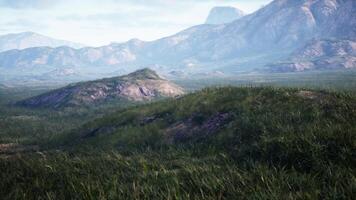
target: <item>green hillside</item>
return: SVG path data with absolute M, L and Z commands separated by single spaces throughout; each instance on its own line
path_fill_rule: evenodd
M 251 88 L 224 87 L 207 89 L 178 98 L 128 108 L 109 114 L 50 140 L 41 142 L 42 153 L 29 153 L 1 158 L 0 167 L 1 172 L 0 195 L 9 199 L 43 198 L 48 199 L 235 199 L 241 197 L 245 199 L 350 199 L 356 189 L 356 124 L 356 95 L 349 93 L 345 93 L 261 87 Z
M 224 87 L 226 88 L 207 89 L 176 99 L 164 101 L 122 110 L 89 123 L 83 127 L 70 133 L 67 143 L 74 142 L 74 146 L 83 145 L 89 145 L 103 148 L 120 147 L 124 148 L 131 147 L 137 148 L 154 147 L 160 148 L 171 144 L 207 144 L 228 150 L 235 149 L 236 145 L 247 148 L 256 143 L 261 147 L 270 144 L 279 144 L 285 141 L 305 141 L 323 146 L 328 145 L 329 138 L 334 145 L 345 144 L 355 138 L 356 127 L 354 123 L 356 119 L 356 103 L 354 95 L 346 93 L 330 93 L 322 91 L 315 91 L 291 89 L 261 88 L 246 88 Z

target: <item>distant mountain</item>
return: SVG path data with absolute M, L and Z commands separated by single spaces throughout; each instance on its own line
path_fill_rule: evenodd
M 236 8 L 232 7 L 214 7 L 210 12 L 208 17 L 205 23 L 208 24 L 222 24 L 229 23 L 240 18 L 244 16 L 244 12 Z
M 301 71 L 309 70 L 332 69 L 347 69 L 356 68 L 356 42 L 348 40 L 313 40 L 300 49 L 296 50 L 289 59 L 284 62 L 271 64 L 269 66 L 272 71 L 282 72 Z
M 1 53 L 0 54 L 0 67 L 11 68 L 28 68 L 45 66 L 58 68 L 59 67 L 88 67 L 92 66 L 96 67 L 105 66 L 112 66 L 129 63 L 136 60 L 136 56 L 135 52 L 142 46 L 143 42 L 136 40 L 131 40 L 126 43 L 119 44 L 115 43 L 106 46 L 94 48 L 90 47 L 79 49 L 75 49 L 67 46 L 63 46 L 55 48 L 47 47 L 35 47 L 22 50 L 11 50 Z
M 266 64 L 285 58 L 291 53 L 300 48 L 313 39 L 323 39 L 327 38 L 344 39 L 356 41 L 356 1 L 352 0 L 276 0 L 255 12 L 231 23 L 222 25 L 202 25 L 193 27 L 171 36 L 146 44 L 143 49 L 145 59 L 154 62 L 160 62 L 157 64 L 179 66 L 179 69 L 195 70 L 199 69 L 206 70 L 211 70 L 211 67 L 222 68 L 225 70 L 233 71 L 243 67 L 251 69 L 251 67 L 262 67 Z
M 10 34 L 0 36 L 0 52 L 15 49 L 24 49 L 32 47 L 39 47 L 41 46 L 52 47 L 67 46 L 75 48 L 80 48 L 84 46 L 82 45 L 77 43 L 61 40 L 51 38 L 37 33 L 31 32 L 24 32 L 20 33 Z
M 148 101 L 165 97 L 172 97 L 180 95 L 184 93 L 182 88 L 160 77 L 153 71 L 149 69 L 143 69 L 124 76 L 109 78 L 93 81 L 74 84 L 25 100 L 18 103 L 20 105 L 30 107 L 46 107 L 57 108 L 71 106 L 84 106 L 99 103 L 105 103 L 111 101 L 134 102 Z
M 0 68 L 13 69 L 25 71 L 44 69 L 51 71 L 59 67 L 70 68 L 75 67 L 85 69 L 94 69 L 98 74 L 104 71 L 104 67 L 109 67 L 113 71 L 122 70 L 133 71 L 146 66 L 159 66 L 159 70 L 167 73 L 178 70 L 193 73 L 203 73 L 214 71 L 229 72 L 252 71 L 265 68 L 267 64 L 273 63 L 290 58 L 292 53 L 314 40 L 341 40 L 356 41 L 356 0 L 276 0 L 252 14 L 243 17 L 228 24 L 216 25 L 204 24 L 187 29 L 174 35 L 150 42 L 144 42 L 136 39 L 123 43 L 94 48 L 75 49 L 67 47 L 52 48 L 44 47 L 8 51 L 0 53 Z M 107 68 L 106 74 L 111 71 Z

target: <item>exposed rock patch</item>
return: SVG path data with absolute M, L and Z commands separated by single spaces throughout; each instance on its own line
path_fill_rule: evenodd
M 327 102 L 335 101 L 335 98 L 332 96 L 322 92 L 312 91 L 305 90 L 301 90 L 297 92 L 296 91 L 296 95 L 301 98 L 306 99 L 322 102 L 326 103 Z
M 222 129 L 224 125 L 228 123 L 228 122 L 231 117 L 231 113 L 220 113 L 213 115 L 206 119 L 202 119 L 199 115 L 193 116 L 181 122 L 176 123 L 166 129 L 166 136 L 169 143 L 172 143 L 184 141 L 192 139 L 202 138 L 218 132 L 218 130 Z

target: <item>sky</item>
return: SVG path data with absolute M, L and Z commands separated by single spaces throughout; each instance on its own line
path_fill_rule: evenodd
M 211 8 L 215 6 L 233 6 L 242 10 L 246 13 L 251 13 L 272 1 L 270 0 L 0 0 L 0 35 L 28 31 L 36 32 L 54 38 L 77 42 L 87 45 L 94 46 L 106 45 L 112 42 L 123 42 L 133 38 L 136 38 L 147 41 L 153 40 L 168 36 L 195 25 L 203 24 Z

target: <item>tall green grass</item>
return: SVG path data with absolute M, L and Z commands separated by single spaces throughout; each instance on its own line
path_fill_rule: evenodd
M 145 153 L 133 153 L 129 156 L 114 152 L 73 155 L 66 153 L 36 154 L 24 155 L 1 160 L 0 165 L 1 172 L 0 195 L 3 199 L 351 199 L 356 188 L 354 171 L 349 168 L 337 166 L 325 163 L 323 170 L 313 173 L 301 172 L 295 169 L 278 168 L 265 164 L 253 162 L 242 163 L 231 160 L 226 154 L 217 154 L 213 156 L 199 157 L 192 156 L 190 151 L 176 150 L 161 152 L 146 151 Z

